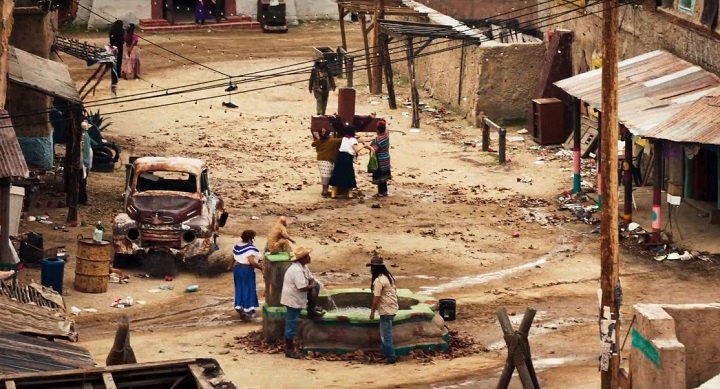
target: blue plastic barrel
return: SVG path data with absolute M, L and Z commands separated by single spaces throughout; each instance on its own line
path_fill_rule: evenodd
M 49 287 L 62 295 L 63 287 L 64 269 L 65 261 L 58 258 L 46 258 L 41 261 L 41 284 L 44 286 Z

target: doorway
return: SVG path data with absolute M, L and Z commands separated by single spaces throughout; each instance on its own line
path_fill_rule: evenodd
M 163 0 L 162 18 L 167 20 L 171 24 L 184 24 L 195 23 L 195 13 L 197 0 Z M 227 5 L 228 1 L 222 0 L 218 0 L 214 3 L 210 0 L 204 0 L 205 18 L 205 23 L 217 23 L 216 12 L 220 13 L 221 19 L 225 19 L 229 11 Z
M 700 201 L 712 203 L 713 205 L 717 204 L 718 196 L 718 152 L 703 147 L 692 160 L 693 165 L 692 188 L 692 198 Z

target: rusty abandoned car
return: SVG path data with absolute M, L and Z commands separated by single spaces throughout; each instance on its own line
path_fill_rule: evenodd
M 123 266 L 130 258 L 137 258 L 152 276 L 160 276 L 175 273 L 179 264 L 184 263 L 200 269 L 207 264 L 209 254 L 215 251 L 219 228 L 224 226 L 228 216 L 224 209 L 224 201 L 211 191 L 207 164 L 199 159 L 181 158 L 141 157 L 129 166 L 124 197 L 124 212 L 116 215 L 113 226 L 113 242 L 116 265 Z

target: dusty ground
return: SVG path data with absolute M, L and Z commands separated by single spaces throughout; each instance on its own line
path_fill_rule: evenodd
M 125 155 L 176 155 L 204 158 L 212 167 L 212 187 L 225 197 L 231 215 L 221 246 L 226 251 L 242 229 L 253 228 L 263 237 L 277 215 L 288 215 L 299 245 L 314 248 L 313 270 L 328 287 L 368 286 L 369 276 L 365 264 L 374 249 L 389 259 L 400 286 L 458 301 L 458 320 L 448 325 L 471 334 L 488 350 L 472 357 L 427 362 L 405 361 L 393 367 L 352 363 L 286 360 L 282 355 L 251 353 L 234 339 L 259 328 L 259 324 L 240 323 L 232 310 L 232 276 L 228 273 L 211 279 L 184 273 L 171 282 L 133 277 L 127 285 L 111 284 L 108 294 L 91 295 L 72 291 L 73 258 L 66 269 L 67 305 L 99 310 L 77 316 L 81 342 L 102 364 L 111 345 L 115 318 L 122 313 L 132 318 L 132 343 L 139 361 L 210 356 L 218 359 L 229 377 L 240 387 L 494 387 L 506 354 L 494 311 L 504 306 L 518 324 L 526 306 L 538 309 L 530 340 L 543 388 L 596 388 L 599 380 L 596 365 L 599 348 L 596 325 L 599 266 L 599 239 L 590 226 L 574 222 L 569 214 L 558 210 L 554 196 L 570 185 L 570 163 L 558 159 L 538 165 L 531 140 L 511 143 L 510 164 L 500 167 L 495 156 L 463 143 L 481 135 L 455 114 L 438 121 L 425 112 L 420 131 L 411 131 L 405 108 L 389 111 L 384 100 L 368 95 L 363 71 L 356 74 L 358 113 L 374 112 L 388 119 L 391 131 L 394 181 L 387 199 L 330 200 L 321 198 L 308 125 L 315 103 L 304 82 L 232 96 L 239 109 L 222 109 L 223 96 L 196 102 L 201 97 L 224 95 L 221 89 L 100 107 L 103 113 L 161 103 L 191 101 L 167 107 L 113 115 L 108 136 L 122 143 Z M 266 35 L 256 32 L 201 32 L 147 37 L 158 43 L 223 72 L 237 74 L 309 61 L 312 46 L 339 46 L 339 31 L 334 24 L 316 23 L 293 29 L 287 35 Z M 720 297 L 716 284 L 718 270 L 714 263 L 660 263 L 624 252 L 622 258 L 625 321 L 630 322 L 632 304 L 639 302 L 713 302 Z M 197 66 L 182 65 L 182 60 L 143 44 L 143 80 L 120 82 L 120 96 L 223 77 Z M 124 170 L 120 164 L 114 173 L 93 173 L 89 181 L 92 204 L 81 211 L 89 225 L 100 219 L 108 224 L 120 209 Z M 66 245 L 72 252 L 74 235 L 92 233 L 89 226 L 62 232 L 37 223 L 22 226 L 45 234 L 46 246 Z M 128 296 L 146 303 L 121 310 L 109 307 L 113 299 Z M 79 85 L 91 72 L 82 63 L 66 58 Z M 300 79 L 303 75 L 240 85 L 240 91 Z M 367 196 L 375 190 L 365 174 L 359 174 L 360 187 Z M 352 27 L 350 47 L 361 47 L 358 28 Z M 109 98 L 108 81 L 90 101 Z M 187 284 L 201 285 L 198 294 L 182 293 Z M 174 290 L 149 293 L 161 284 L 174 285 Z M 93 42 L 104 42 L 101 34 L 80 35 Z M 23 277 L 38 279 L 37 270 L 28 270 Z M 57 210 L 47 210 L 55 221 L 63 219 Z M 532 184 L 517 181 L 522 175 L 534 178 Z M 366 157 L 356 167 L 361 173 Z M 46 210 L 35 208 L 31 212 L 42 214 Z M 408 93 L 400 87 L 400 99 Z M 278 373 L 278 365 L 289 367 Z

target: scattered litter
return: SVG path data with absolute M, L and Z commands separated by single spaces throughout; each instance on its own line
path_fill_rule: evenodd
M 115 299 L 113 303 L 112 302 L 111 307 L 118 308 L 123 308 L 131 306 L 134 304 L 134 299 L 130 296 L 126 296 L 128 297 Z
M 145 273 L 139 273 L 135 274 L 136 277 L 141 278 L 150 278 L 151 276 L 149 274 Z
M 173 281 L 173 277 L 168 275 L 169 276 L 165 276 L 164 279 L 164 280 L 168 282 Z
M 534 161 L 534 164 L 539 165 L 544 165 L 545 163 L 545 161 L 543 160 L 538 160 Z
M 667 255 L 659 255 L 661 256 L 657 256 L 654 258 L 655 260 L 660 262 L 665 260 L 667 257 Z
M 111 283 L 125 284 L 129 282 L 130 280 L 131 279 L 127 276 L 123 276 L 122 274 L 118 274 L 114 272 L 110 274 L 109 281 Z
M 520 233 L 518 232 L 514 232 L 516 233 L 513 233 L 512 237 L 514 238 L 518 238 L 520 237 Z
M 682 261 L 685 261 L 693 259 L 693 255 L 689 252 L 688 251 L 684 251 L 684 253 L 680 255 L 680 258 L 678 258 Z
M 637 230 L 640 226 L 639 224 L 635 222 L 631 222 L 628 226 L 628 231 L 633 231 Z
M 403 111 L 402 116 L 407 117 L 409 117 L 409 112 L 404 112 Z
M 382 205 L 378 203 L 376 203 L 372 205 L 371 208 L 377 209 L 382 208 Z
M 409 132 L 414 133 L 420 133 L 421 131 L 420 129 L 412 128 L 409 131 Z
M 77 316 L 78 314 L 79 316 L 82 311 L 83 310 L 77 307 L 73 306 L 72 306 L 70 310 L 72 314 L 76 315 Z
M 444 131 L 440 132 L 441 137 L 442 136 L 446 136 L 451 134 L 451 132 L 449 131 Z
M 162 291 L 162 290 L 163 289 L 156 288 L 148 290 L 149 293 L 154 293 L 152 294 L 158 293 Z
M 524 137 L 520 136 L 512 136 L 506 138 L 508 142 L 522 142 L 526 139 Z
M 137 304 L 141 305 L 145 305 L 146 303 L 146 301 L 144 300 L 139 300 L 138 299 Z
M 519 130 L 516 132 L 519 134 L 527 134 L 528 132 L 528 130 L 524 128 Z
M 680 259 L 680 254 L 678 253 L 673 252 L 673 253 L 668 254 L 667 257 L 668 260 L 676 260 Z
M 92 313 L 96 313 L 98 312 L 97 309 L 91 308 L 87 308 L 82 310 L 85 312 Z
M 27 219 L 28 222 L 33 222 L 37 220 L 38 219 L 34 216 L 29 216 Z
M 161 290 L 174 290 L 174 285 L 163 285 L 159 286 L 160 291 Z
M 526 176 L 516 177 L 516 182 L 528 183 L 532 185 L 533 179 L 530 177 Z
M 195 284 L 191 285 L 190 285 L 186 288 L 186 292 L 191 293 L 197 292 L 199 290 L 199 286 Z
M 372 101 L 371 100 L 370 105 L 377 105 L 381 104 L 381 102 L 376 100 Z
M 251 216 L 251 218 L 249 219 L 253 220 L 257 220 L 261 219 L 257 216 Z

